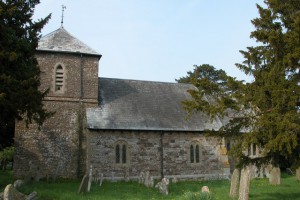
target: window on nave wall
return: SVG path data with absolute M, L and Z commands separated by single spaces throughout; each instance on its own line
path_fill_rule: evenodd
M 200 148 L 200 144 L 197 142 L 192 142 L 190 145 L 189 149 L 190 155 L 190 163 L 193 164 L 199 164 L 200 162 L 201 153 Z
M 120 165 L 127 165 L 128 163 L 128 159 L 129 157 L 128 152 L 129 154 L 128 149 L 128 144 L 124 141 L 119 141 L 113 146 L 115 146 L 114 151 L 115 149 L 115 164 Z

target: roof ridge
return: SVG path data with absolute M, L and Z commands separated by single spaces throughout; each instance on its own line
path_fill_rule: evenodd
M 130 79 L 118 78 L 102 77 L 97 77 L 100 79 L 107 79 L 114 80 L 133 81 L 143 82 L 156 83 L 169 84 L 184 85 L 192 85 L 194 84 L 186 83 L 170 82 L 158 81 L 146 80 Z

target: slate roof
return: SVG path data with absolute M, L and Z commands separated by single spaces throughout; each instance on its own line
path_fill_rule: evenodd
M 186 120 L 187 112 L 183 109 L 181 101 L 192 98 L 187 91 L 189 89 L 195 89 L 194 85 L 187 84 L 171 83 L 144 81 L 105 78 L 99 78 L 99 108 L 87 108 L 87 126 L 89 129 L 128 130 L 144 130 L 167 131 L 194 131 L 217 130 L 222 126 L 222 122 L 217 117 L 215 120 L 211 121 L 209 117 L 202 113 L 193 114 L 191 118 L 187 119 Z
M 85 54 L 101 56 L 101 55 L 75 37 L 73 36 L 62 27 L 60 27 L 60 28 L 46 35 L 40 39 L 37 50 L 44 51 L 62 52 L 73 53 L 81 53 Z

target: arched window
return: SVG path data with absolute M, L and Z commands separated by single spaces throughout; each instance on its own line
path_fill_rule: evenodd
M 194 163 L 195 164 L 200 163 L 201 152 L 200 148 L 200 144 L 197 142 L 192 142 L 192 145 L 191 143 L 189 151 L 190 153 L 190 163 Z
M 253 150 L 252 148 L 253 152 L 253 156 L 256 156 L 256 144 L 253 144 Z
M 122 149 L 122 163 L 126 163 L 126 159 L 127 153 L 126 148 L 127 148 L 125 144 L 123 144 Z
M 194 163 L 194 148 L 192 144 L 190 147 L 190 162 L 193 163 Z
M 115 161 L 116 163 L 120 163 L 120 148 L 118 143 L 115 148 Z
M 62 65 L 58 65 L 55 70 L 55 92 L 63 92 L 64 80 L 64 67 L 63 69 Z
M 199 145 L 197 143 L 196 147 L 195 152 L 196 163 L 199 163 L 200 155 Z
M 128 144 L 124 141 L 119 141 L 115 143 L 115 164 L 119 164 L 124 165 L 128 164 Z

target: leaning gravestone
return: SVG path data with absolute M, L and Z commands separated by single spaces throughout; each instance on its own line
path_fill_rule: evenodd
M 86 193 L 88 191 L 88 187 L 89 177 L 86 175 L 85 174 L 81 182 L 80 186 L 78 190 L 78 193 Z
M 230 195 L 231 198 L 236 198 L 238 194 L 239 190 L 239 183 L 240 175 L 240 171 L 239 169 L 235 169 L 232 175 L 231 180 Z
M 269 183 L 272 185 L 280 185 L 281 179 L 281 177 L 280 168 L 277 167 L 273 167 L 270 172 L 269 179 Z
M 296 170 L 296 180 L 299 181 L 300 181 L 300 168 L 299 166 Z
M 250 170 L 247 166 L 246 168 L 243 168 L 241 172 L 240 184 L 239 189 L 239 199 L 237 200 L 247 200 L 249 199 L 249 195 L 250 179 Z
M 7 185 L 3 193 L 0 193 L 0 200 L 33 200 L 37 199 L 37 192 L 33 192 L 28 195 L 26 195 L 20 192 L 11 184 L 10 184 L 8 185 Z

